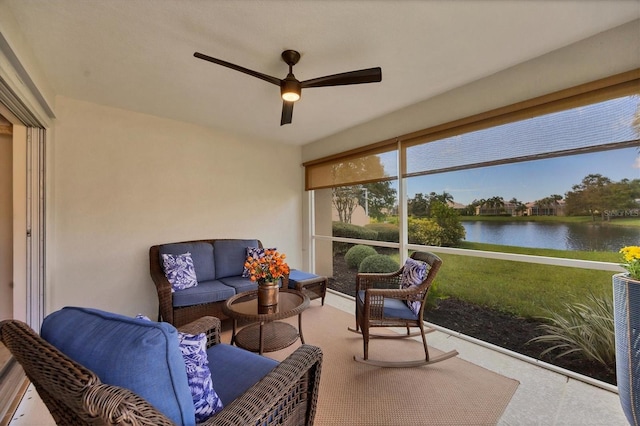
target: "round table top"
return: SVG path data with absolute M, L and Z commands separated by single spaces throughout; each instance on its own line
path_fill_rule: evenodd
M 278 298 L 278 304 L 271 307 L 258 307 L 258 290 L 240 293 L 226 300 L 223 306 L 223 312 L 231 318 L 252 321 L 273 321 L 298 315 L 308 307 L 310 302 L 309 297 L 299 291 L 291 289 L 279 289 Z

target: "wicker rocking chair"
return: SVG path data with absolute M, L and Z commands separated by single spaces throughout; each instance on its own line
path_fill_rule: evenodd
M 436 330 L 424 327 L 423 314 L 429 289 L 442 263 L 441 259 L 434 254 L 425 252 L 414 252 L 410 257 L 415 260 L 427 263 L 427 274 L 420 284 L 404 289 L 400 286 L 405 266 L 396 272 L 383 274 L 365 273 L 358 273 L 356 279 L 356 327 L 348 330 L 362 334 L 364 347 L 364 357 L 354 356 L 355 361 L 382 367 L 414 367 L 436 363 L 457 356 L 458 352 L 454 350 L 435 357 L 430 357 L 425 334 Z M 424 359 L 396 362 L 390 361 L 370 360 L 368 354 L 369 338 L 393 339 L 413 337 L 418 335 L 422 337 L 425 355 Z M 374 334 L 369 330 L 374 327 L 406 327 L 406 334 Z M 417 314 L 412 311 L 406 303 L 410 301 L 419 302 L 419 310 Z M 410 327 L 416 327 L 420 330 L 411 332 Z

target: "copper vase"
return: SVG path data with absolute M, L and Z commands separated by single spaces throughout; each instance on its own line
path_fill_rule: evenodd
M 266 282 L 258 284 L 258 306 L 272 306 L 277 305 L 278 301 L 278 294 L 279 290 L 278 283 L 277 281 L 275 282 Z

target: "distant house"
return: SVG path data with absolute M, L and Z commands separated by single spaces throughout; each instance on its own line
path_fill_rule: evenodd
M 460 203 L 452 202 L 448 202 L 447 204 L 449 207 L 454 209 L 458 211 L 461 211 L 466 209 L 466 206 Z
M 565 216 L 565 200 L 560 200 L 552 204 L 540 205 L 534 202 L 525 203 L 527 208 L 526 213 L 527 216 Z

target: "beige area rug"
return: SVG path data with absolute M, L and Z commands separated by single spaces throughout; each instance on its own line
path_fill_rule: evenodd
M 434 364 L 415 368 L 380 368 L 359 363 L 353 360 L 353 354 L 362 355 L 362 337 L 346 329 L 354 323 L 354 316 L 332 307 L 314 303 L 303 313 L 302 324 L 305 342 L 323 348 L 323 360 L 319 395 L 315 425 L 401 425 L 405 426 L 422 425 L 495 425 L 504 411 L 518 386 L 519 382 L 470 363 L 457 357 Z M 421 359 L 424 355 L 422 344 L 411 339 L 390 340 L 386 339 L 374 339 L 368 344 L 371 359 L 404 360 Z M 298 341 L 289 348 L 266 355 L 279 360 L 283 359 L 300 346 Z M 229 343 L 231 332 L 227 331 L 222 335 L 223 342 Z M 297 316 L 287 320 L 297 327 Z M 442 352 L 429 348 L 432 357 Z

